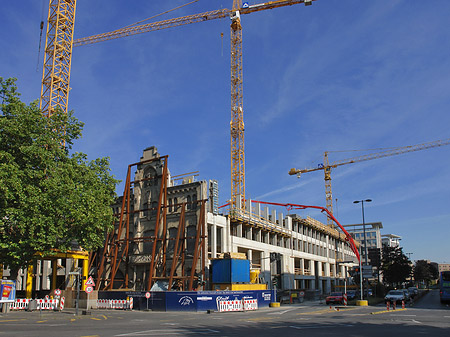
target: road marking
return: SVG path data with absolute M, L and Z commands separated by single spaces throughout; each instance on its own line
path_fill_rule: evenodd
M 239 321 L 253 322 L 266 321 L 271 321 L 275 319 L 276 318 L 270 317 L 262 317 L 258 318 L 243 319 L 239 319 Z
M 420 324 L 422 324 L 422 323 L 413 319 L 412 322 Z
M 43 323 L 48 321 L 46 320 L 42 320 L 44 321 L 38 321 L 35 323 Z
M 91 317 L 92 320 L 95 320 L 100 321 L 102 319 L 99 318 Z
M 332 310 L 327 308 L 328 309 L 323 309 L 315 311 L 307 312 L 297 313 L 297 315 L 301 315 L 318 314 L 327 313 L 332 312 Z M 334 310 L 333 311 L 334 313 Z
M 200 334 L 201 335 L 209 335 L 213 333 L 220 333 L 220 331 L 209 329 L 201 329 L 189 331 L 188 330 L 176 329 L 169 329 L 165 330 L 159 329 L 161 330 L 149 330 L 115 335 L 116 337 L 135 336 L 154 336 L 177 335 L 196 335 Z
M 103 315 L 102 316 L 106 321 L 108 319 L 107 316 Z
M 396 309 L 395 311 L 393 310 L 390 311 L 388 310 L 379 311 L 375 312 L 371 312 L 371 314 L 376 314 L 389 313 L 393 313 L 395 314 L 396 312 L 408 310 L 406 308 L 404 309 Z
M 325 325 L 320 325 L 316 324 L 318 325 L 314 325 L 296 326 L 288 326 L 291 328 L 299 330 L 306 329 L 314 329 L 323 328 L 342 327 L 351 327 L 354 325 L 350 324 L 341 324 L 329 325 L 323 324 Z
M 276 312 L 268 313 L 268 315 L 281 315 L 291 311 L 297 310 L 295 309 L 288 309 L 290 310 L 285 310 L 280 312 Z
M 365 316 L 369 314 L 366 313 L 363 313 L 359 314 L 350 314 L 347 316 Z
M 26 319 L 15 319 L 13 320 L 0 320 L 0 323 L 7 322 L 12 322 L 23 321 Z

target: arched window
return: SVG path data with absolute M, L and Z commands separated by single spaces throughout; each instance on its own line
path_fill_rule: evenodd
M 168 211 L 171 212 L 172 212 L 172 199 L 170 198 L 168 202 L 169 204 Z

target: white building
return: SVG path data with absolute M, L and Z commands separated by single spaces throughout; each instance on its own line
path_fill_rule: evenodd
M 400 236 L 393 234 L 384 234 L 386 235 L 382 235 L 382 244 L 383 246 L 392 247 L 400 247 L 400 244 L 401 236 Z

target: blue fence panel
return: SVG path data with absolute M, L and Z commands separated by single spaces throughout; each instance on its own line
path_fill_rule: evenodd
M 165 292 L 166 296 L 166 311 L 197 311 L 197 292 Z

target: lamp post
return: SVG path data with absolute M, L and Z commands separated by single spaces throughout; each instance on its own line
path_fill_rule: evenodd
M 357 200 L 352 203 L 356 203 L 355 204 L 361 203 L 362 209 L 363 230 L 364 242 L 364 250 L 365 264 L 367 267 L 368 263 L 368 254 L 367 250 L 366 231 L 365 225 L 364 206 L 364 202 L 370 202 L 373 200 L 369 199 L 364 199 L 366 200 Z M 362 287 L 362 278 L 363 270 L 361 267 L 360 271 L 361 275 L 361 289 Z M 363 292 L 361 292 L 361 299 L 363 299 Z M 368 293 L 368 288 L 366 285 L 367 291 Z

